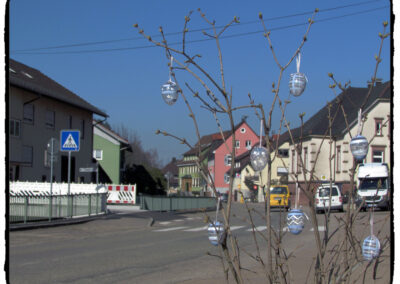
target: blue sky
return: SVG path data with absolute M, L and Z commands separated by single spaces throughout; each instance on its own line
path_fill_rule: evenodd
M 335 96 L 328 86 L 332 83 L 327 74 L 331 71 L 342 84 L 350 80 L 353 87 L 365 86 L 373 74 L 375 63 L 374 55 L 378 54 L 380 41 L 377 33 L 382 32 L 384 20 L 389 22 L 387 32 L 390 32 L 390 5 L 389 0 L 366 1 L 358 0 L 334 1 L 207 1 L 139 1 L 117 0 L 112 1 L 90 0 L 81 1 L 23 0 L 12 0 L 10 4 L 10 57 L 39 70 L 108 114 L 110 125 L 123 125 L 139 134 L 145 148 L 156 148 L 163 162 L 168 162 L 173 156 L 178 157 L 188 149 L 173 139 L 154 134 L 157 129 L 164 130 L 195 143 L 195 131 L 186 106 L 181 97 L 174 106 L 165 105 L 161 97 L 160 87 L 168 80 L 167 59 L 163 50 L 150 44 L 139 36 L 133 25 L 137 23 L 150 35 L 159 35 L 158 30 L 161 25 L 167 34 L 183 31 L 184 18 L 190 10 L 194 10 L 188 26 L 189 30 L 201 30 L 209 27 L 196 12 L 198 7 L 218 25 L 224 25 L 237 16 L 241 23 L 228 29 L 225 34 L 232 37 L 221 40 L 227 87 L 233 90 L 233 101 L 235 106 L 248 104 L 248 93 L 269 112 L 272 100 L 271 85 L 279 79 L 279 71 L 262 31 L 257 15 L 261 12 L 271 33 L 274 48 L 281 64 L 285 65 L 300 43 L 307 27 L 305 23 L 316 7 L 320 9 L 302 51 L 300 71 L 305 73 L 308 78 L 307 88 L 301 97 L 293 98 L 287 110 L 287 118 L 293 127 L 299 125 L 298 113 L 306 112 L 306 120 Z M 189 53 L 202 55 L 198 62 L 220 81 L 217 49 L 214 41 L 187 43 Z M 195 112 L 202 135 L 218 131 L 214 118 L 209 112 L 201 108 L 188 91 L 184 90 Z M 383 44 L 382 61 L 377 76 L 386 81 L 391 79 L 391 37 Z M 294 61 L 283 75 L 280 96 L 282 100 L 287 99 L 289 94 L 288 85 L 290 73 L 296 72 L 296 65 Z M 191 77 L 181 71 L 176 71 L 181 86 L 187 82 L 199 92 L 205 92 Z M 243 115 L 249 115 L 248 123 L 257 132 L 259 123 L 252 110 L 235 113 L 237 123 Z M 272 129 L 278 131 L 281 112 L 276 107 L 273 117 Z M 201 32 L 192 32 L 187 35 L 188 42 L 206 38 Z M 182 35 L 167 35 L 168 42 L 180 42 Z M 227 117 L 219 116 L 223 126 L 228 127 Z M 104 45 L 97 42 L 112 41 Z M 43 49 L 55 46 L 59 48 Z M 77 45 L 60 48 L 66 45 Z

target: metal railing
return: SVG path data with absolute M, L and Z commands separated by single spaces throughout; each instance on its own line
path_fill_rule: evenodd
M 215 208 L 216 204 L 216 199 L 208 197 L 194 197 L 178 196 L 174 197 L 160 196 L 156 196 L 140 195 L 140 207 L 142 210 L 161 211 L 191 210 Z
M 64 195 L 42 196 L 27 196 L 29 195 L 10 196 L 9 211 L 9 223 L 24 223 L 47 220 L 51 221 L 57 219 L 69 218 L 83 216 L 88 216 L 102 214 L 106 213 L 107 193 L 98 193 L 96 194 L 84 194 Z

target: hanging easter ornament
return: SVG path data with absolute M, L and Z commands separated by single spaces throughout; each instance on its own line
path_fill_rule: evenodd
M 269 158 L 269 152 L 266 148 L 262 147 L 262 128 L 263 120 L 261 120 L 260 133 L 260 142 L 258 147 L 254 147 L 251 152 L 250 154 L 250 158 L 251 164 L 253 168 L 255 171 L 259 171 L 263 170 L 266 166 L 268 162 Z
M 364 160 L 368 152 L 368 143 L 367 139 L 363 136 L 361 134 L 363 122 L 362 121 L 362 110 L 360 109 L 358 113 L 358 128 L 356 137 L 352 138 L 351 142 L 350 143 L 350 149 L 352 154 L 357 161 L 361 161 Z
M 296 62 L 297 68 L 297 72 L 290 75 L 290 79 L 289 83 L 290 93 L 295 96 L 299 96 L 304 92 L 306 85 L 308 81 L 304 73 L 300 73 L 300 60 L 301 58 L 300 51 L 297 55 Z
M 177 101 L 178 97 L 178 89 L 176 83 L 172 81 L 171 76 L 172 65 L 173 61 L 173 57 L 171 56 L 170 70 L 169 73 L 169 80 L 163 85 L 162 86 L 161 90 L 163 99 L 168 105 L 172 105 Z
M 224 232 L 224 227 L 222 222 L 218 222 L 217 220 L 219 208 L 220 200 L 220 198 L 218 198 L 217 205 L 216 216 L 215 221 L 209 224 L 208 229 L 208 238 L 212 245 L 217 246 L 221 243 L 225 230 Z
M 299 193 L 299 189 L 296 182 L 296 189 L 295 204 L 295 208 L 290 210 L 288 213 L 287 218 L 287 224 L 289 231 L 293 234 L 297 235 L 301 233 L 304 227 L 305 222 L 305 218 L 306 216 L 302 210 L 302 209 L 298 208 Z
M 370 220 L 371 235 L 364 239 L 362 246 L 362 253 L 365 260 L 369 261 L 373 259 L 378 257 L 380 253 L 380 244 L 379 240 L 373 233 L 373 210 L 372 212 Z

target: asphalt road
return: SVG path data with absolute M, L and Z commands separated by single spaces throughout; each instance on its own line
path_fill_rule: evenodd
M 209 243 L 206 229 L 205 214 L 214 219 L 216 212 L 178 214 L 168 213 L 132 211 L 124 207 L 113 207 L 113 214 L 87 223 L 19 231 L 9 232 L 9 275 L 10 283 L 219 283 L 224 281 L 220 260 L 206 253 L 218 255 L 220 250 Z M 308 221 L 301 235 L 284 234 L 283 244 L 288 251 L 296 251 L 299 255 L 294 266 L 293 275 L 298 271 L 302 275 L 292 277 L 303 281 L 293 283 L 307 283 L 307 270 L 312 265 L 315 254 L 314 233 Z M 245 252 L 255 253 L 254 240 L 246 211 L 239 203 L 233 206 L 232 231 L 237 237 L 240 246 Z M 272 214 L 272 225 L 277 229 L 281 220 L 283 227 L 285 214 L 275 210 Z M 260 267 L 256 262 L 243 254 L 242 266 L 257 271 Z M 261 233 L 266 234 L 265 223 L 260 215 L 253 213 L 255 225 Z M 246 276 L 246 282 L 253 283 L 263 282 L 262 275 L 249 272 Z M 383 220 L 388 212 L 377 212 L 376 221 Z M 390 222 L 381 222 L 383 230 L 389 232 Z M 265 241 L 257 234 L 262 251 L 265 252 Z M 368 226 L 360 226 L 360 233 L 368 234 Z M 389 271 L 388 257 L 382 275 Z M 262 204 L 252 204 L 256 209 L 262 212 Z M 379 273 L 380 281 L 375 283 L 387 283 L 383 279 Z M 321 225 L 319 229 L 321 234 L 326 230 Z M 331 226 L 335 226 L 334 217 Z M 317 217 L 322 221 L 323 215 Z

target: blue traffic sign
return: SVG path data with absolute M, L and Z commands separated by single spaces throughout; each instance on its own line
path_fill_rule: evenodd
M 79 151 L 80 147 L 80 131 L 78 130 L 62 130 L 60 133 L 60 150 L 63 151 Z

